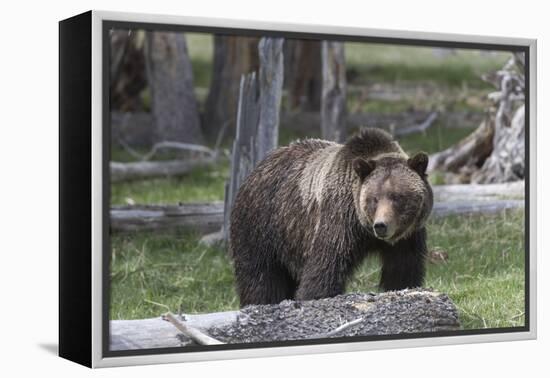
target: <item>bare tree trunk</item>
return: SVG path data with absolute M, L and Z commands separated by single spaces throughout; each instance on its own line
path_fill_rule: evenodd
M 185 38 L 181 33 L 165 32 L 147 32 L 146 43 L 146 59 L 147 73 L 151 94 L 154 129 L 154 142 L 165 141 L 174 141 L 200 144 L 203 140 L 201 129 L 197 102 L 194 93 L 192 69 L 188 54 Z
M 110 99 L 112 109 L 125 112 L 134 112 L 143 110 L 143 105 L 140 94 L 147 84 L 145 65 L 145 59 L 143 50 L 144 40 L 144 32 L 127 30 L 112 30 L 110 38 Z
M 291 111 L 295 110 L 320 112 L 321 104 L 322 80 L 321 55 L 321 42 L 314 40 L 286 40 L 285 45 L 285 86 L 287 89 L 287 109 Z
M 239 188 L 248 175 L 257 163 L 257 150 L 256 146 L 257 128 L 260 110 L 259 109 L 259 91 L 256 78 L 256 72 L 241 77 L 237 118 L 236 136 L 233 144 L 231 164 L 231 176 L 226 186 L 224 210 L 224 224 L 223 228 L 224 240 L 229 241 L 229 231 L 231 210 Z
M 321 105 L 321 132 L 324 139 L 340 142 L 344 141 L 346 137 L 346 87 L 345 64 L 344 45 L 342 42 L 330 41 L 322 41 L 322 60 L 323 82 Z
M 233 145 L 231 167 L 231 175 L 230 180 L 226 187 L 224 211 L 223 237 L 226 242 L 229 238 L 230 216 L 233 204 L 238 191 L 242 183 L 258 163 L 266 156 L 269 151 L 277 146 L 278 136 L 279 118 L 283 79 L 283 54 L 282 49 L 284 40 L 280 38 L 262 38 L 258 46 L 260 61 L 260 77 L 259 84 L 255 72 L 245 75 L 241 79 L 238 107 L 236 137 Z
M 260 70 L 259 74 L 260 86 L 260 110 L 257 145 L 258 149 L 258 160 L 262 160 L 266 156 L 268 152 L 277 147 L 278 143 L 279 129 L 279 116 L 281 103 L 283 82 L 283 47 L 284 39 L 280 38 L 262 38 L 259 44 Z
M 203 128 L 206 135 L 210 138 L 214 138 L 222 126 L 228 122 L 230 129 L 234 130 L 236 117 L 237 101 L 239 94 L 239 88 L 241 75 L 258 70 L 259 66 L 258 50 L 257 50 L 259 38 L 218 35 L 215 35 L 214 40 L 213 72 L 208 97 L 205 106 Z

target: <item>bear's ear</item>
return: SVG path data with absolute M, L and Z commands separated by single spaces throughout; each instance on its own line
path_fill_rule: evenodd
M 376 165 L 374 160 L 365 160 L 361 158 L 355 158 L 352 163 L 352 166 L 354 170 L 360 179 L 364 179 L 367 176 L 374 170 Z
M 410 168 L 417 172 L 420 176 L 425 177 L 429 159 L 429 158 L 427 154 L 423 152 L 419 152 L 412 157 L 408 159 L 407 163 Z

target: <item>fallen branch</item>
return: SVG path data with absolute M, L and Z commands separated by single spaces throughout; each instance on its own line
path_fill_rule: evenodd
M 333 337 L 346 330 L 364 321 L 364 320 L 363 316 L 352 321 L 346 323 L 329 332 L 317 334 L 310 336 L 311 339 L 326 338 Z
M 147 161 L 151 159 L 159 150 L 164 149 L 172 149 L 204 153 L 211 158 L 215 157 L 216 155 L 215 151 L 205 146 L 195 144 L 178 142 L 168 141 L 163 141 L 155 144 L 149 152 L 141 157 L 141 161 Z
M 438 117 L 438 112 L 433 112 L 428 115 L 425 121 L 419 124 L 400 128 L 393 131 L 394 136 L 398 136 L 399 137 L 421 132 L 423 133 L 430 127 L 431 127 Z
M 162 318 L 167 321 L 174 325 L 182 334 L 196 342 L 201 345 L 221 345 L 225 343 L 213 338 L 197 329 L 179 321 L 171 312 L 167 312 L 169 313 L 164 314 Z

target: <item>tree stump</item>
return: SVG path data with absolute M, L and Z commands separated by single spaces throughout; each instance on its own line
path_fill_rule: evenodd
M 524 53 L 515 53 L 502 69 L 491 75 L 485 75 L 483 79 L 495 85 L 498 90 L 488 95 L 493 102 L 493 106 L 487 110 L 486 118 L 474 132 L 455 145 L 431 156 L 428 168 L 428 172 L 439 171 L 446 172 L 451 179 L 463 183 L 499 183 L 520 180 L 524 179 L 525 161 L 525 100 Z

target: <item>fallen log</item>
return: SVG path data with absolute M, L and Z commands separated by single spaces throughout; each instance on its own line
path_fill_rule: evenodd
M 524 181 L 518 181 L 514 182 L 497 184 L 469 184 L 441 185 L 433 186 L 434 198 L 435 202 L 474 201 L 494 200 L 503 199 L 523 199 L 525 196 L 525 186 Z
M 447 295 L 424 289 L 411 289 L 402 291 L 379 293 L 355 293 L 317 300 L 301 301 L 286 300 L 278 304 L 248 306 L 238 311 L 196 315 L 186 315 L 181 321 L 224 343 L 241 343 L 342 337 L 388 335 L 460 330 L 460 326 L 457 309 Z M 183 335 L 174 327 L 160 318 L 137 320 L 115 320 L 110 322 L 110 342 L 111 350 L 175 347 L 193 344 L 192 339 Z
M 113 206 L 110 211 L 111 225 L 111 231 L 148 231 L 173 229 L 194 231 L 203 234 L 219 230 L 223 222 L 223 202 L 213 202 L 211 203 L 202 203 L 175 205 L 141 205 Z
M 187 230 L 192 230 L 203 234 L 214 233 L 203 241 L 210 246 L 223 240 L 223 234 L 219 232 L 224 220 L 224 204 L 220 202 L 207 203 L 171 205 L 142 205 L 112 206 L 111 211 L 111 230 L 116 232 L 166 230 L 172 229 Z M 479 185 L 445 185 L 433 187 L 435 202 L 431 217 L 442 217 L 454 214 L 458 215 L 471 214 L 494 214 L 506 210 L 523 208 L 525 190 L 523 181 L 510 183 Z
M 111 182 L 115 182 L 164 177 L 171 177 L 184 175 L 189 173 L 196 168 L 203 167 L 213 164 L 216 160 L 214 157 L 205 157 L 207 158 L 180 160 L 158 161 L 144 161 L 123 163 L 119 162 L 110 162 L 110 174 Z
M 171 324 L 163 320 L 161 316 L 156 318 L 133 320 L 114 320 L 110 321 L 110 347 L 111 351 L 122 350 L 152 348 L 179 347 L 187 344 L 191 342 L 190 338 L 181 337 L 181 333 Z M 207 329 L 216 325 L 221 326 L 236 322 L 238 311 L 223 312 L 197 315 L 185 315 L 185 322 L 190 326 L 199 329 Z

